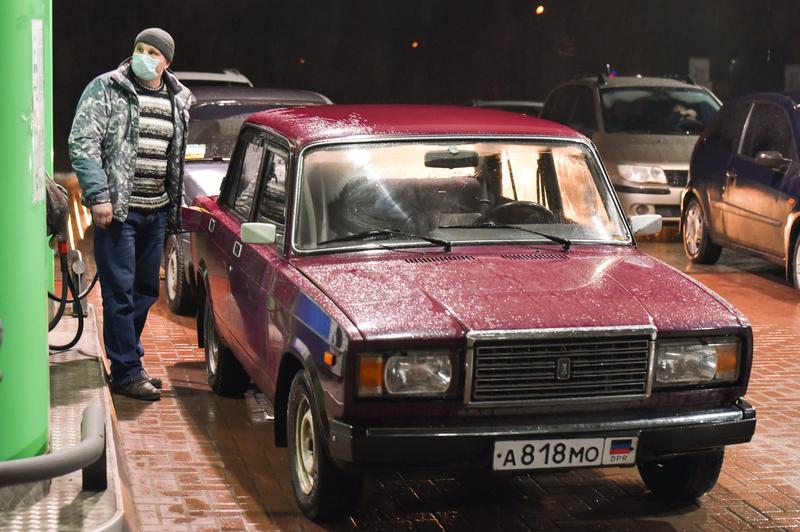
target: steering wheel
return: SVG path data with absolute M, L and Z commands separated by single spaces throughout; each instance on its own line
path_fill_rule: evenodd
M 553 212 L 536 202 L 518 200 L 505 203 L 499 204 L 492 207 L 475 220 L 474 225 L 479 225 L 490 222 L 502 224 L 554 223 L 556 223 L 556 218 Z

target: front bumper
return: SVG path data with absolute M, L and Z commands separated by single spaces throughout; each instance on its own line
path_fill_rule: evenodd
M 632 216 L 642 214 L 660 214 L 665 222 L 676 223 L 680 221 L 680 203 L 683 187 L 669 187 L 654 185 L 655 186 L 632 187 L 616 184 L 614 185 L 626 216 Z M 646 208 L 646 213 L 638 210 Z
M 495 441 L 604 437 L 639 437 L 637 462 L 649 461 L 666 456 L 689 453 L 750 441 L 755 430 L 756 410 L 741 398 L 734 406 L 680 415 L 582 423 L 512 426 L 374 427 L 357 427 L 331 419 L 328 444 L 332 459 L 360 468 L 417 468 L 475 467 L 491 468 L 493 450 Z

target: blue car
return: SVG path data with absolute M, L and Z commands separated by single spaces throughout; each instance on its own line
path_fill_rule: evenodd
M 723 247 L 752 253 L 785 267 L 787 278 L 800 290 L 800 183 L 800 164 L 797 157 L 800 144 L 800 94 L 755 94 L 724 105 L 697 142 L 691 158 L 689 182 L 681 197 L 681 231 L 686 255 L 693 263 L 708 264 L 716 262 Z

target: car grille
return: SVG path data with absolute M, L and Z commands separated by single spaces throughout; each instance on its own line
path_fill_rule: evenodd
M 474 349 L 473 376 L 470 397 L 471 403 L 492 402 L 512 402 L 561 399 L 628 396 L 642 395 L 646 391 L 650 345 L 650 337 L 632 337 L 551 339 L 476 343 Z
M 682 187 L 687 185 L 688 179 L 688 171 L 684 170 L 664 170 L 666 177 L 669 186 L 678 186 Z

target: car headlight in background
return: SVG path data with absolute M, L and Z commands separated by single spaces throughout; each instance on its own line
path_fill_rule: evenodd
M 653 166 L 629 165 L 618 165 L 618 172 L 621 178 L 636 183 L 650 183 L 667 184 L 667 178 L 662 168 Z
M 374 397 L 386 395 L 427 396 L 434 395 L 438 396 L 445 395 L 450 391 L 453 380 L 453 353 L 449 351 L 409 351 L 370 355 L 360 355 L 359 360 L 358 383 L 358 395 L 364 397 Z
M 740 343 L 734 339 L 727 339 L 715 340 L 710 339 L 706 341 L 696 340 L 692 342 L 659 343 L 657 347 L 656 360 L 656 386 L 711 384 L 736 381 L 739 375 L 740 355 Z

